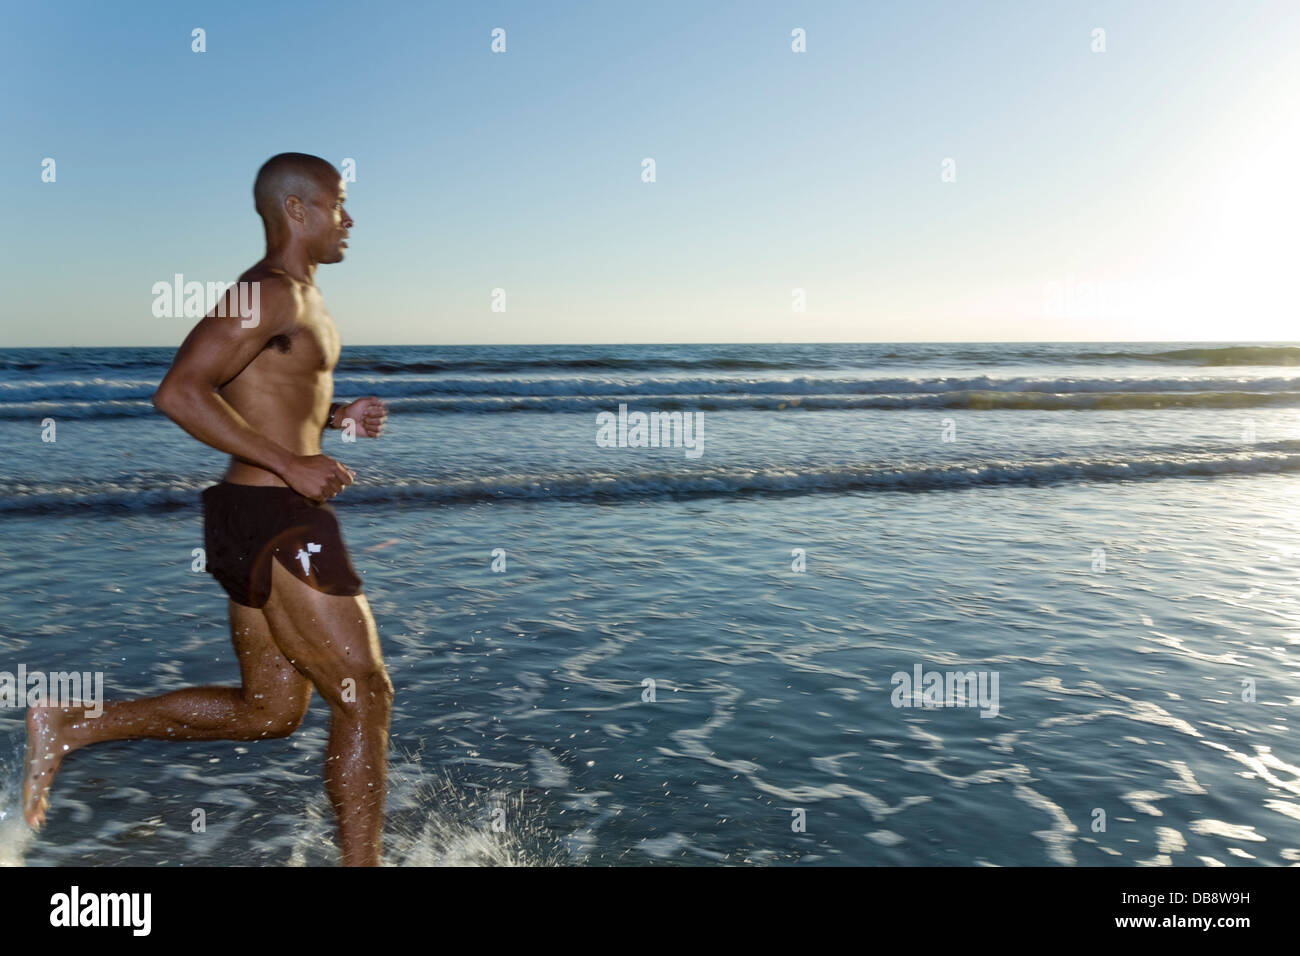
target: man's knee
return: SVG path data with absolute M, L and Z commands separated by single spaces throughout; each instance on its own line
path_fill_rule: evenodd
M 261 729 L 261 736 L 269 738 L 279 738 L 289 736 L 298 729 L 307 712 L 310 701 L 310 693 L 295 694 L 287 697 L 273 697 L 267 694 L 246 692 L 243 697 L 254 712 L 256 725 Z
M 394 695 L 394 688 L 385 670 L 381 667 L 364 673 L 343 678 L 339 687 L 330 692 L 323 688 L 317 688 L 334 708 L 360 717 L 381 713 L 386 715 L 391 709 Z
M 382 667 L 367 674 L 359 684 L 358 693 L 359 700 L 364 695 L 374 707 L 381 707 L 386 710 L 391 708 L 394 696 L 394 688 L 385 670 Z
M 301 724 L 304 715 L 300 713 L 275 713 L 267 719 L 265 736 L 269 738 L 276 738 L 287 737 L 296 731 Z

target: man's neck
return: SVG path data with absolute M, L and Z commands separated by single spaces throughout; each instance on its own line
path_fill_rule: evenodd
M 317 265 L 301 247 L 278 247 L 268 243 L 267 250 L 262 261 L 267 266 L 278 269 L 298 281 L 314 286 L 314 273 Z

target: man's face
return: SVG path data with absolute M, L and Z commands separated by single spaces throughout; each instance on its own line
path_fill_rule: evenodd
M 354 222 L 344 208 L 346 190 L 342 179 L 336 176 L 323 180 L 314 200 L 309 206 L 309 221 L 313 258 L 319 263 L 332 263 L 342 261 L 348 233 Z

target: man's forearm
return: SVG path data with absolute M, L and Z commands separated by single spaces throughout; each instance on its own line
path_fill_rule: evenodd
M 214 448 L 282 476 L 283 471 L 294 457 L 293 453 L 254 429 L 216 391 L 188 390 L 181 392 L 164 392 L 160 389 L 153 399 L 154 406 L 196 439 Z

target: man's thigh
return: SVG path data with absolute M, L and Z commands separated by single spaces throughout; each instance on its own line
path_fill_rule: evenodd
M 277 712 L 296 712 L 300 719 L 309 704 L 311 689 L 308 679 L 296 670 L 280 648 L 263 611 L 229 600 L 228 604 L 232 642 L 239 662 L 242 688 L 246 699 L 255 704 Z
M 272 590 L 263 611 L 279 649 L 297 670 L 309 678 L 322 696 L 333 705 L 344 701 L 343 692 L 350 678 L 358 700 L 379 685 L 388 685 L 376 629 L 367 600 L 363 594 L 340 596 L 324 594 L 297 578 L 276 561 L 271 561 Z

